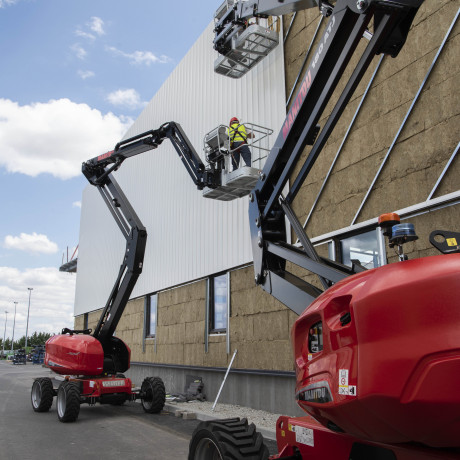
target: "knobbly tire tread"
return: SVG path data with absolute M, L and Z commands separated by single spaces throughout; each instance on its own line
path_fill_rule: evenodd
M 48 412 L 51 407 L 53 402 L 54 392 L 53 385 L 51 379 L 46 377 L 41 378 L 36 378 L 34 381 L 31 392 L 31 398 L 33 410 L 36 412 Z M 40 387 L 41 391 L 41 395 L 40 402 L 37 407 L 35 407 L 32 400 L 33 394 L 33 389 L 36 382 Z
M 78 417 L 80 409 L 80 392 L 79 388 L 76 383 L 65 381 L 62 382 L 58 391 L 58 395 L 62 387 L 65 392 L 66 403 L 65 414 L 61 417 L 58 411 L 58 417 L 60 421 L 64 423 L 68 423 L 75 422 Z
M 202 460 L 196 454 L 196 450 L 200 441 L 204 439 L 209 439 L 218 446 L 221 455 L 224 460 L 267 460 L 269 456 L 269 452 L 267 447 L 264 443 L 263 435 L 257 432 L 254 423 L 248 424 L 247 419 L 232 418 L 234 419 L 226 419 L 201 422 L 196 428 L 193 433 L 189 448 L 189 455 L 188 460 Z
M 160 413 L 165 405 L 166 397 L 166 393 L 164 384 L 161 378 L 157 377 L 146 377 L 143 382 L 141 387 L 141 391 L 144 391 L 145 386 L 149 385 L 152 392 L 152 400 L 151 407 L 146 407 L 144 404 L 144 398 L 141 399 L 143 408 L 145 412 L 150 413 Z

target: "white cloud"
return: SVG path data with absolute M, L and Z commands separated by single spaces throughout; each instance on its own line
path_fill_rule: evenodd
M 131 64 L 141 65 L 144 64 L 148 66 L 154 63 L 167 63 L 171 61 L 169 57 L 164 55 L 158 56 L 149 51 L 135 51 L 132 53 L 126 53 L 114 47 L 106 47 L 106 50 L 110 52 L 116 56 L 120 56 L 128 59 Z
M 47 236 L 33 232 L 32 234 L 21 233 L 17 236 L 7 235 L 4 240 L 4 244 L 7 249 L 16 249 L 31 253 L 35 253 L 52 254 L 57 252 L 58 248 L 57 244 L 49 240 Z
M 96 37 L 92 34 L 88 32 L 86 32 L 80 29 L 77 29 L 75 32 L 76 35 L 83 38 L 91 40 L 95 40 Z
M 9 172 L 18 172 L 34 177 L 42 173 L 49 173 L 64 180 L 81 175 L 81 163 L 111 149 L 120 139 L 132 122 L 130 118 L 118 117 L 111 113 L 103 114 L 98 110 L 93 109 L 86 104 L 78 104 L 67 99 L 51 100 L 46 103 L 37 103 L 22 106 L 10 100 L 0 98 L 0 166 L 4 166 Z
M 104 27 L 104 22 L 101 18 L 97 17 L 93 16 L 95 17 L 91 17 L 90 21 L 86 25 L 94 32 L 98 35 L 100 36 L 105 34 Z
M 20 0 L 0 0 L 0 8 L 2 8 L 16 4 Z
M 88 71 L 78 70 L 78 75 L 84 80 L 88 78 L 94 77 L 95 75 L 96 74 L 92 71 Z
M 139 93 L 134 89 L 130 89 L 122 90 L 120 89 L 108 94 L 107 99 L 112 105 L 117 106 L 126 107 L 132 109 L 143 107 L 148 103 L 141 101 Z
M 81 208 L 82 204 L 81 201 L 76 201 L 72 203 L 72 206 L 75 207 Z
M 87 54 L 86 50 L 81 46 L 79 44 L 75 44 L 71 46 L 72 51 L 75 53 L 76 57 L 82 60 L 85 59 L 85 58 Z
M 2 323 L 5 317 L 4 310 L 8 311 L 8 320 L 6 330 L 6 337 L 12 338 L 12 331 L 14 311 L 14 301 L 18 302 L 16 312 L 16 321 L 14 335 L 16 340 L 25 335 L 29 295 L 28 287 L 34 288 L 31 294 L 29 328 L 29 337 L 34 331 L 41 332 L 59 333 L 63 327 L 73 327 L 73 310 L 75 287 L 75 276 L 68 273 L 59 272 L 57 268 L 47 267 L 32 269 L 20 270 L 8 267 L 0 267 L 0 308 Z
M 93 16 L 86 24 L 86 26 L 91 32 L 84 30 L 80 26 L 76 29 L 75 34 L 79 37 L 92 41 L 96 40 L 96 35 L 101 36 L 105 34 L 104 26 L 104 22 L 101 18 Z

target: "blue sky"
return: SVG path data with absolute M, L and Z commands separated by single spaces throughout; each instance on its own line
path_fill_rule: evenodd
M 15 300 L 17 304 L 15 338 L 25 334 L 28 298 L 27 287 L 33 287 L 30 312 L 29 331 L 57 332 L 63 327 L 72 326 L 75 276 L 57 271 L 68 245 L 70 254 L 78 243 L 81 194 L 86 182 L 79 170 L 82 162 L 112 148 L 119 140 L 212 19 L 221 0 L 163 2 L 147 0 L 0 0 L 0 50 L 2 69 L 0 73 L 0 248 L 0 330 L 4 332 L 5 310 L 9 312 L 5 336 L 11 337 Z

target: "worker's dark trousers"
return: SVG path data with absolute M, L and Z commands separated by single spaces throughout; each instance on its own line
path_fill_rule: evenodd
M 232 150 L 236 149 L 232 154 L 232 164 L 233 170 L 238 169 L 240 160 L 240 155 L 242 156 L 246 166 L 251 166 L 251 153 L 249 148 L 247 144 L 243 142 L 234 142 L 232 146 Z

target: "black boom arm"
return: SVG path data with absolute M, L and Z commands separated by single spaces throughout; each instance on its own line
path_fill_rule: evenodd
M 125 159 L 156 148 L 166 139 L 170 140 L 198 189 L 206 186 L 214 188 L 218 179 L 213 169 L 204 166 L 192 145 L 179 124 L 172 122 L 162 125 L 158 130 L 151 130 L 118 143 L 113 151 L 108 152 L 85 162 L 82 166 L 82 172 L 91 184 L 97 187 L 116 222 L 126 240 L 126 248 L 123 260 L 118 276 L 93 334 L 105 347 L 109 344 L 139 276 L 142 270 L 147 237 L 147 233 L 145 228 L 112 174 L 117 170 Z
M 292 209 L 291 205 L 355 90 L 375 55 L 383 53 L 395 57 L 403 46 L 413 19 L 423 0 L 337 0 L 331 13 L 330 18 L 319 44 L 280 132 L 271 151 L 259 180 L 250 196 L 249 214 L 256 283 L 299 315 L 323 290 L 287 271 L 286 262 L 299 266 L 318 276 L 321 285 L 324 290 L 341 279 L 362 269 L 362 267 L 346 267 L 330 260 L 319 257 Z M 372 19 L 374 30 L 370 40 L 322 130 L 317 124 L 338 83 L 354 54 Z M 301 244 L 302 250 L 286 243 L 285 219 L 287 219 Z M 295 170 L 299 171 L 286 197 L 282 197 L 282 191 Z M 303 164 L 299 165 L 300 159 L 306 145 L 313 145 Z

